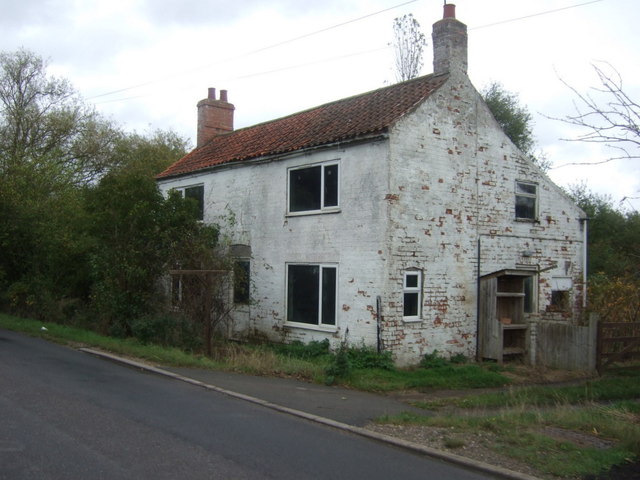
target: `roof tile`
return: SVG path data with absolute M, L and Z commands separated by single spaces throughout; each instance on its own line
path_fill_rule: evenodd
M 218 165 L 271 155 L 275 155 L 337 142 L 355 139 L 361 136 L 385 132 L 395 121 L 411 111 L 447 80 L 447 75 L 428 75 L 394 85 L 329 103 L 281 118 L 216 136 L 206 144 L 194 150 L 159 174 L 157 179 L 183 175 L 210 168 Z

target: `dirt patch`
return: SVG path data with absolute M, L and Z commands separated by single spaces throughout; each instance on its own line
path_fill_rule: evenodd
M 487 464 L 504 468 L 513 471 L 541 478 L 540 473 L 523 463 L 502 455 L 491 449 L 490 445 L 496 441 L 495 436 L 489 432 L 461 433 L 445 428 L 409 425 L 369 424 L 366 428 L 370 430 L 425 446 L 482 462 Z

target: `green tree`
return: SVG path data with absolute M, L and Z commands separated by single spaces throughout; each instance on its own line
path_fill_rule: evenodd
M 54 318 L 58 300 L 72 298 L 74 289 L 84 282 L 74 263 L 80 261 L 87 249 L 86 237 L 78 229 L 83 217 L 80 189 L 103 171 L 119 132 L 82 103 L 68 82 L 47 75 L 46 62 L 31 52 L 21 50 L 13 53 L 0 53 L 0 250 L 0 286 L 1 298 L 11 306 L 25 312 L 49 310 Z
M 517 94 L 508 91 L 498 82 L 492 82 L 480 92 L 485 102 L 491 111 L 494 117 L 505 133 L 520 150 L 527 155 L 531 156 L 535 145 L 532 130 L 532 117 L 527 108 L 521 105 Z
M 396 77 L 398 81 L 405 81 L 417 77 L 420 73 L 423 66 L 423 50 L 426 45 L 425 35 L 421 32 L 419 22 L 414 18 L 412 14 L 407 14 L 401 17 L 395 18 L 393 26 L 394 38 L 393 44 L 395 56 Z
M 622 277 L 627 274 L 637 275 L 640 270 L 640 255 L 637 248 L 640 243 L 640 214 L 636 212 L 624 212 L 615 207 L 610 197 L 593 193 L 583 184 L 570 187 L 569 194 L 585 212 L 589 218 L 588 227 L 588 272 L 592 275 L 604 275 L 609 278 Z
M 115 128 L 82 102 L 68 81 L 47 75 L 47 62 L 33 53 L 23 49 L 13 53 L 0 53 L 0 173 L 8 175 L 29 175 L 40 180 L 41 184 L 53 189 L 70 184 L 85 184 L 100 175 L 108 167 L 111 147 L 119 132 Z

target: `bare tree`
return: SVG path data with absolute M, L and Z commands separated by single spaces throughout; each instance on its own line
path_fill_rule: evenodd
M 420 24 L 411 14 L 407 14 L 401 17 L 395 18 L 393 27 L 394 33 L 394 41 L 393 43 L 395 55 L 396 77 L 398 81 L 405 81 L 416 77 L 419 75 L 423 65 L 423 49 L 426 44 L 426 40 L 425 36 L 420 30 Z
M 227 270 L 203 270 L 171 270 L 173 287 L 178 289 L 177 293 L 178 298 L 174 298 L 174 306 L 181 310 L 200 331 L 202 336 L 206 354 L 210 357 L 212 356 L 212 341 L 215 333 L 226 335 L 231 319 L 230 314 L 234 307 L 232 296 L 231 279 L 231 272 Z
M 575 113 L 562 118 L 552 118 L 580 128 L 586 132 L 574 138 L 563 138 L 563 140 L 605 144 L 618 152 L 609 158 L 592 164 L 604 163 L 620 159 L 640 159 L 640 105 L 631 99 L 624 89 L 621 75 L 614 67 L 606 62 L 607 69 L 594 64 L 593 67 L 600 81 L 600 86 L 591 88 L 591 92 L 582 93 L 562 79 L 561 80 L 578 98 L 574 101 Z

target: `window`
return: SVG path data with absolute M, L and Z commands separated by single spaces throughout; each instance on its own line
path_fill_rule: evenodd
M 336 322 L 337 267 L 328 265 L 313 265 L 289 264 L 287 270 L 287 321 L 315 325 L 335 326 Z
M 337 163 L 291 169 L 289 171 L 289 213 L 308 212 L 321 212 L 325 210 L 334 210 L 339 206 L 338 189 L 338 176 L 339 168 Z
M 535 220 L 537 217 L 537 185 L 533 183 L 521 182 L 516 182 L 516 192 L 515 213 L 517 219 Z
M 572 283 L 572 279 L 569 277 L 553 277 L 551 280 L 552 291 L 551 292 L 551 301 L 549 305 L 549 310 L 552 311 L 561 312 L 570 310 Z
M 197 185 L 186 187 L 176 188 L 175 191 L 179 192 L 183 198 L 193 199 L 194 210 L 196 219 L 203 220 L 204 216 L 204 185 Z
M 403 317 L 406 319 L 420 319 L 421 315 L 421 303 L 422 273 L 419 271 L 409 271 L 404 273 L 403 290 Z
M 234 303 L 239 304 L 248 304 L 250 299 L 250 260 L 236 260 L 234 263 Z

